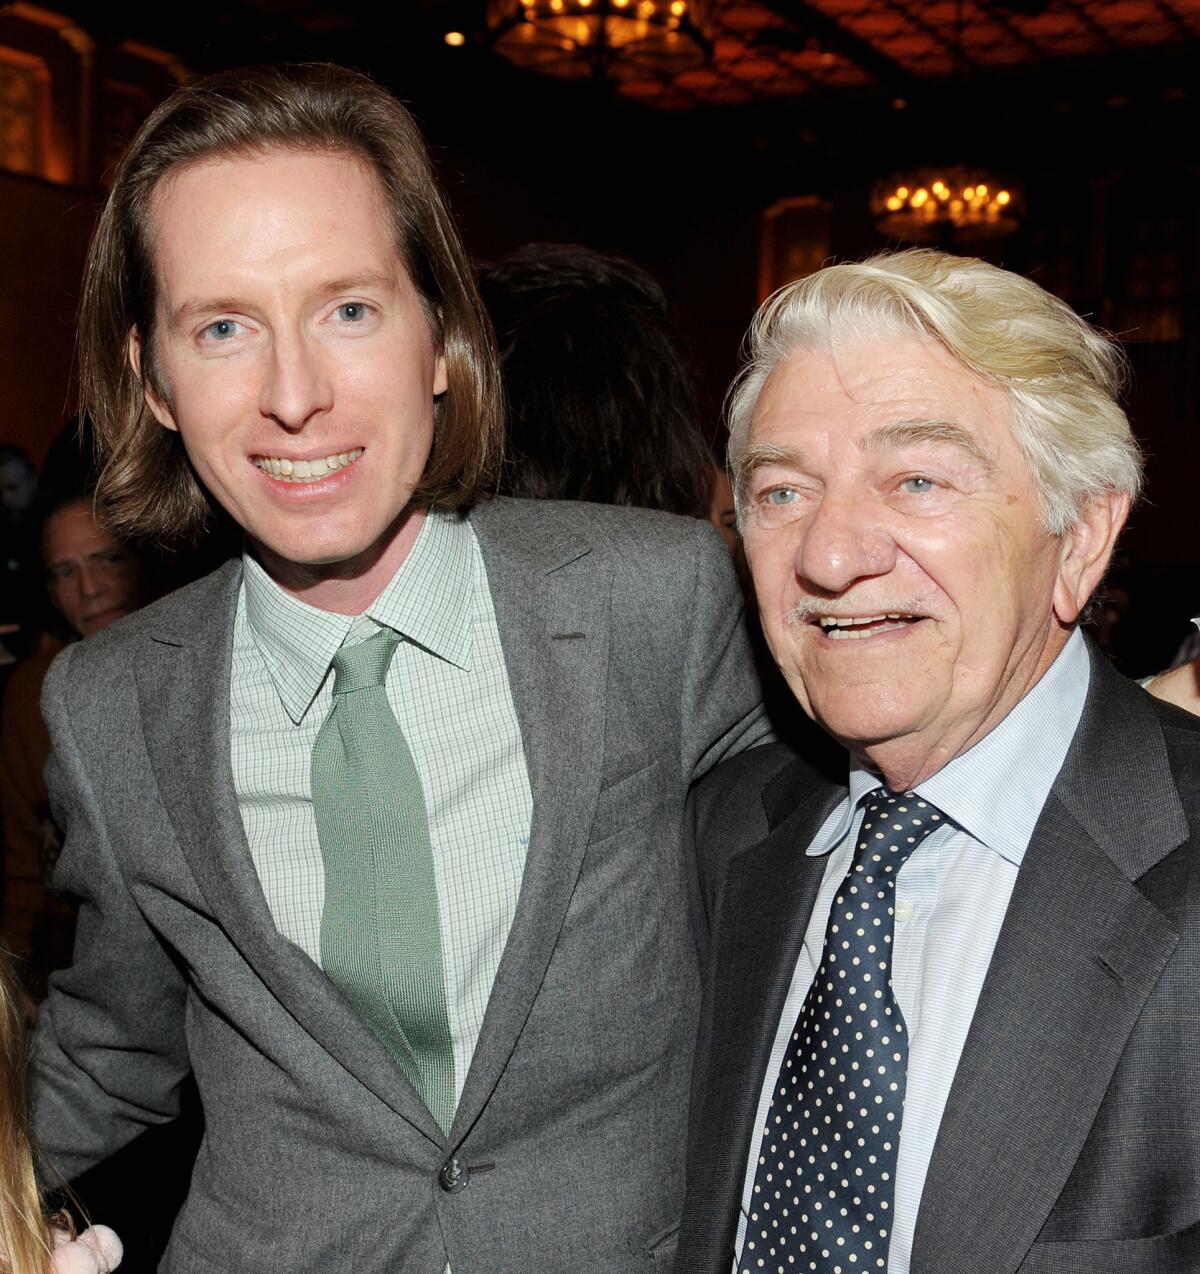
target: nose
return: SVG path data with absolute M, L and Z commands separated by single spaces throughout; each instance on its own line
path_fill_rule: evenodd
M 321 353 L 315 342 L 306 339 L 303 333 L 276 333 L 272 342 L 269 365 L 261 389 L 260 410 L 290 432 L 300 432 L 312 418 L 330 410 L 333 401 L 332 384 L 324 368 Z
M 80 564 L 78 575 L 78 585 L 80 597 L 89 600 L 99 597 L 105 590 L 107 583 L 107 577 L 105 571 L 96 567 L 96 565 L 85 562 Z
M 801 582 L 816 594 L 839 595 L 860 579 L 885 575 L 895 566 L 897 551 L 895 543 L 870 500 L 866 498 L 838 497 L 827 494 L 802 528 L 796 559 L 796 570 Z

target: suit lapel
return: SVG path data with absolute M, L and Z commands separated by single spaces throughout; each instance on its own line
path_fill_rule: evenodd
M 540 539 L 527 517 L 516 524 L 511 504 L 500 499 L 478 508 L 471 516 L 484 560 L 515 708 L 522 734 L 532 794 L 532 825 L 519 899 L 457 1113 L 451 1140 L 460 1143 L 480 1114 L 512 1053 L 546 972 L 581 867 L 601 783 L 610 625 L 611 569 L 602 552 L 594 552 L 586 540 L 561 531 L 558 519 L 545 518 Z
M 1093 653 L 1092 685 L 1077 735 L 1027 850 L 948 1101 L 928 1172 L 914 1238 L 912 1274 L 934 1274 L 953 1269 L 987 1269 L 993 1274 L 1011 1274 L 1028 1252 L 1075 1164 L 1132 1029 L 1179 937 L 1169 920 L 1140 893 L 1134 881 L 1186 838 L 1187 829 L 1156 716 L 1142 692 L 1124 682 Z
M 256 975 L 321 1047 L 379 1098 L 439 1146 L 444 1140 L 428 1109 L 382 1045 L 313 962 L 276 930 L 251 857 L 233 787 L 230 753 L 229 693 L 234 615 L 241 576 L 239 563 L 230 563 L 210 579 L 208 597 L 199 604 L 191 591 L 186 612 L 167 610 L 137 660 L 136 676 L 148 751 L 163 800 L 188 863 L 216 919 Z
M 711 959 L 714 971 L 711 1024 L 707 1024 L 707 1059 L 702 1041 L 703 1090 L 691 1159 L 687 1212 L 697 1227 L 710 1231 L 691 1245 L 715 1254 L 714 1269 L 727 1270 L 733 1257 L 736 1228 L 755 1116 L 772 1047 L 827 859 L 806 856 L 807 846 L 847 789 L 813 781 L 808 767 L 790 766 L 762 794 L 770 831 L 764 840 L 733 857 L 727 865 Z

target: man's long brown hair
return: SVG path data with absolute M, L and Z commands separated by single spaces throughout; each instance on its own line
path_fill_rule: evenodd
M 390 213 L 399 252 L 424 307 L 434 341 L 445 357 L 448 387 L 436 402 L 433 448 L 415 502 L 459 508 L 471 502 L 483 488 L 497 460 L 502 440 L 502 402 L 491 329 L 481 307 L 467 257 L 436 181 L 421 135 L 408 111 L 387 92 L 362 75 L 330 64 L 243 69 L 211 76 L 176 92 L 147 119 L 123 157 L 91 243 L 84 273 L 80 311 L 81 405 L 94 421 L 100 467 L 96 505 L 103 521 L 120 536 L 164 542 L 194 539 L 208 518 L 208 501 L 187 460 L 179 435 L 158 425 L 144 402 L 143 387 L 128 360 L 129 334 L 136 327 L 141 343 L 143 376 L 151 389 L 169 402 L 170 394 L 158 376 L 155 357 L 155 284 L 151 206 L 160 181 L 187 165 L 231 156 L 258 155 L 278 150 L 341 153 L 359 157 L 375 175 Z

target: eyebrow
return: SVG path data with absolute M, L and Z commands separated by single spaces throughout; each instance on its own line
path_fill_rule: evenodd
M 737 473 L 738 479 L 735 490 L 735 496 L 744 496 L 754 473 L 760 468 L 775 464 L 803 468 L 804 453 L 798 449 L 770 443 L 760 443 L 749 446 L 743 454 Z
M 893 422 L 882 426 L 858 442 L 861 451 L 874 451 L 925 443 L 949 445 L 963 452 L 978 464 L 990 471 L 994 468 L 994 459 L 980 444 L 974 435 L 949 421 L 934 419 L 915 419 Z
M 761 467 L 771 464 L 798 464 L 802 463 L 804 453 L 800 449 L 769 443 L 762 443 L 749 446 L 743 455 L 741 465 L 742 472 L 748 474 Z
M 127 547 L 119 543 L 111 546 L 92 550 L 81 554 L 77 553 L 65 555 L 46 562 L 45 569 L 49 570 L 62 565 L 67 565 L 79 562 L 89 562 L 114 553 L 124 554 L 128 552 Z
M 397 285 L 396 277 L 370 268 L 363 271 L 328 281 L 317 286 L 312 292 L 313 296 L 328 297 L 344 292 L 351 292 L 366 288 L 394 290 Z M 206 298 L 193 298 L 183 302 L 172 311 L 170 318 L 171 325 L 177 327 L 205 315 L 245 309 L 245 300 L 231 295 Z
M 995 462 L 972 434 L 948 420 L 913 420 L 893 422 L 880 427 L 859 441 L 858 446 L 861 451 L 873 451 L 924 443 L 936 443 L 955 447 L 989 472 L 994 470 Z M 770 443 L 760 443 L 748 447 L 741 461 L 739 491 L 744 493 L 756 469 L 776 464 L 798 468 L 805 467 L 806 455 L 802 449 Z

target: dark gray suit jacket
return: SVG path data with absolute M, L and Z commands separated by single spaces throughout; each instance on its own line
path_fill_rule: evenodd
M 1028 847 L 939 1130 L 916 1224 L 911 1269 L 913 1274 L 1188 1274 L 1200 1270 L 1200 720 L 1161 704 L 1115 673 L 1093 649 L 1091 687 L 1078 731 Z M 729 1274 L 753 1121 L 777 1024 L 825 865 L 803 851 L 846 790 L 821 778 L 777 744 L 731 760 L 697 789 L 691 808 L 701 864 L 694 912 L 708 964 L 694 1092 L 686 1200 L 677 1274 Z
M 162 1268 L 173 1274 L 393 1274 L 397 1271 L 514 1274 L 583 1270 L 613 1274 L 669 1268 L 681 1199 L 686 1107 L 699 989 L 679 831 L 688 785 L 723 757 L 757 740 L 764 730 L 729 557 L 707 524 L 660 515 L 592 506 L 495 501 L 472 514 L 486 566 L 533 787 L 533 825 L 518 907 L 449 1140 L 382 1045 L 310 959 L 276 932 L 250 857 L 231 781 L 229 733 L 230 638 L 241 567 L 236 563 L 65 652 L 50 672 L 43 701 L 54 745 L 49 784 L 67 839 L 57 884 L 82 898 L 75 966 L 57 978 L 36 1035 L 32 1078 L 35 1136 L 59 1172 L 71 1178 L 176 1111 L 178 1086 L 190 1069 L 198 1082 L 207 1124 L 191 1187 Z M 454 1153 L 468 1166 L 467 1186 L 451 1194 L 439 1186 L 439 1167 Z

